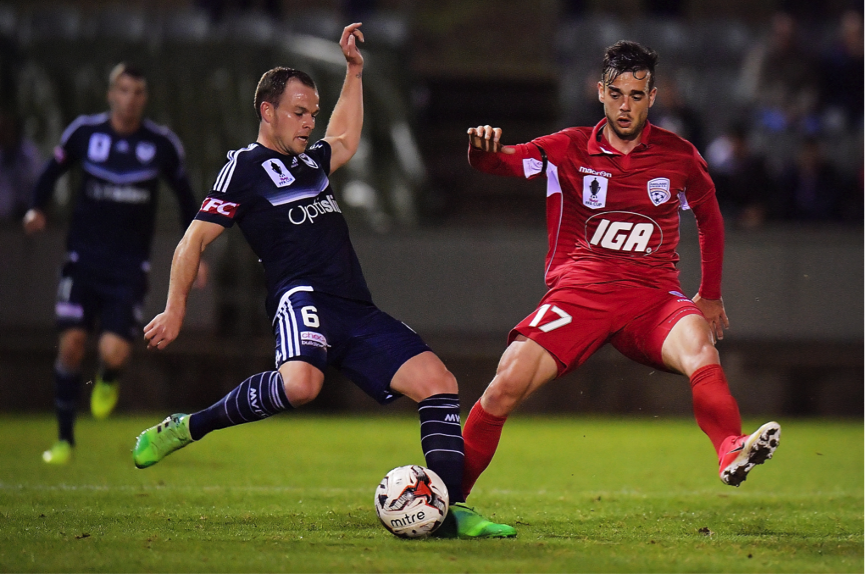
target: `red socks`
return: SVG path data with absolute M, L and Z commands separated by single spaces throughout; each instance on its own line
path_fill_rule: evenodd
M 741 428 L 741 419 L 737 403 L 730 393 L 726 377 L 720 365 L 712 364 L 700 368 L 693 373 L 690 378 L 692 389 L 694 414 L 699 427 L 708 435 L 720 459 L 722 455 L 722 443 L 731 436 L 739 437 L 742 433 Z
M 501 434 L 503 425 L 507 417 L 498 417 L 490 414 L 485 411 L 478 400 L 470 411 L 463 430 L 465 457 L 462 488 L 463 494 L 467 497 L 478 478 L 490 463 L 496 450 Z

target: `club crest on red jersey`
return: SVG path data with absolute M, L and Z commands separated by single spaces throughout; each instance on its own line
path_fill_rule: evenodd
M 647 187 L 649 198 L 656 207 L 668 201 L 671 197 L 670 184 L 670 180 L 667 178 L 656 178 L 651 180 L 647 183 Z
M 605 207 L 608 184 L 608 178 L 597 175 L 586 175 L 583 179 L 583 201 L 584 205 L 592 209 L 599 209 Z

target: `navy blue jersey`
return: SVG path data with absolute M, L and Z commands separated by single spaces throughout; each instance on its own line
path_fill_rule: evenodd
M 270 316 L 274 316 L 278 302 L 275 297 L 291 285 L 311 286 L 317 291 L 349 299 L 371 302 L 371 297 L 349 237 L 348 226 L 333 195 L 329 180 L 331 150 L 329 144 L 322 140 L 309 147 L 305 154 L 283 155 L 257 143 L 229 153 L 227 162 L 195 218 L 228 227 L 236 222 L 264 267 L 268 290 L 267 309 Z
M 162 177 L 169 183 L 178 198 L 184 230 L 195 216 L 197 203 L 185 172 L 183 149 L 176 134 L 145 119 L 137 132 L 122 136 L 112 130 L 108 113 L 78 117 L 63 133 L 60 144 L 36 184 L 32 206 L 43 210 L 52 196 L 56 180 L 73 165 L 81 165 L 82 179 L 73 211 L 67 242 L 70 258 L 82 268 L 106 276 L 124 277 L 136 274 L 147 267 L 153 235 L 157 205 L 158 178 Z

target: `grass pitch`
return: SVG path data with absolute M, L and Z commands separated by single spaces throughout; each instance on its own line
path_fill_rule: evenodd
M 39 457 L 55 436 L 51 417 L 0 416 L 0 571 L 97 572 L 118 571 L 365 572 L 863 572 L 863 422 L 783 421 L 782 443 L 773 460 L 755 470 L 738 490 L 720 483 L 711 445 L 691 420 L 641 419 L 531 418 L 517 414 L 507 425 L 498 454 L 469 501 L 483 512 L 518 528 L 518 538 L 510 540 L 400 540 L 384 531 L 373 512 L 373 490 L 385 472 L 395 466 L 422 462 L 416 419 L 399 417 L 364 418 L 316 417 L 293 414 L 217 432 L 145 471 L 133 468 L 130 451 L 138 431 L 159 421 L 160 416 L 79 421 L 76 460 L 66 468 L 47 467 Z M 745 428 L 752 430 L 762 421 L 749 421 Z

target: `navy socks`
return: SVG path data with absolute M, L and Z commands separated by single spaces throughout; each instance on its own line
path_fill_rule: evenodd
M 189 422 L 190 434 L 193 440 L 198 440 L 211 431 L 267 418 L 282 411 L 292 408 L 285 394 L 283 379 L 279 371 L 269 371 L 249 377 L 222 399 L 210 407 L 191 415 Z
M 442 478 L 448 489 L 450 503 L 464 502 L 465 498 L 462 493 L 462 482 L 464 463 L 464 447 L 460 423 L 460 408 L 458 394 L 438 394 L 418 402 L 421 433 L 421 443 L 427 466 Z
M 55 407 L 58 424 L 58 434 L 59 440 L 65 440 L 74 446 L 74 424 L 76 416 L 77 407 L 81 393 L 82 379 L 80 372 L 74 372 L 66 369 L 58 360 L 54 365 L 55 387 Z

